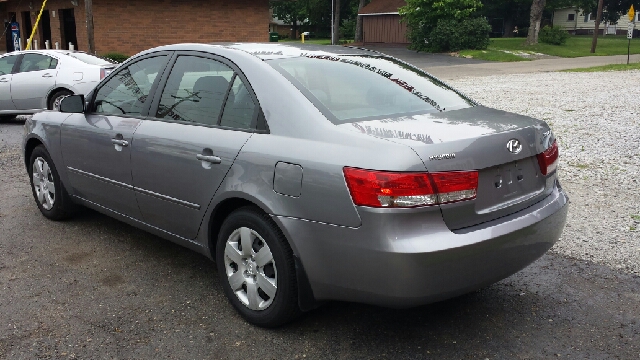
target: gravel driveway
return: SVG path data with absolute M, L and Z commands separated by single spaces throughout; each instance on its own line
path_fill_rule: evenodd
M 640 71 L 621 72 L 576 73 L 560 72 L 467 78 L 449 82 L 471 97 L 485 105 L 542 119 L 548 122 L 559 140 L 560 154 L 559 174 L 562 186 L 568 191 L 572 203 L 567 224 L 560 242 L 553 248 L 554 252 L 574 258 L 592 261 L 631 273 L 640 274 L 640 146 L 640 110 L 638 103 L 640 96 Z

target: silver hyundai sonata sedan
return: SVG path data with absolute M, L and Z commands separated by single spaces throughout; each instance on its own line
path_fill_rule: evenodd
M 542 121 L 481 106 L 432 76 L 408 64 L 376 52 L 342 47 L 314 47 L 274 44 L 243 44 L 223 45 L 183 44 L 155 48 L 134 56 L 99 83 L 90 94 L 65 97 L 58 110 L 39 113 L 25 123 L 24 156 L 37 206 L 45 217 L 56 221 L 69 217 L 83 205 L 212 257 L 215 261 L 224 292 L 233 306 L 247 321 L 260 326 L 278 326 L 327 300 L 351 301 L 393 307 L 411 307 L 446 299 L 481 288 L 515 273 L 540 257 L 559 239 L 565 223 L 569 200 L 559 184 L 557 173 L 558 146 L 550 127 Z

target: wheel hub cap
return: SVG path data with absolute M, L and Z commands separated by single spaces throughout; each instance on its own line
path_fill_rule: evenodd
M 225 271 L 231 288 L 241 302 L 251 310 L 264 310 L 272 304 L 277 292 L 277 271 L 275 262 L 269 247 L 262 237 L 255 231 L 245 226 L 234 231 L 229 237 L 226 243 L 224 254 Z
M 55 203 L 55 186 L 52 173 L 50 167 L 45 159 L 41 157 L 37 157 L 33 163 L 32 176 L 34 189 L 38 201 L 45 210 L 51 210 Z

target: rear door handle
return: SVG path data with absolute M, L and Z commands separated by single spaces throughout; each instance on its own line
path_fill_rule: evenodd
M 120 146 L 125 147 L 129 145 L 128 141 L 119 139 L 112 139 L 112 143 Z
M 8 80 L 4 78 L 2 78 L 1 80 L 0 78 L 0 82 L 4 82 L 2 83 L 7 82 L 8 82 Z
M 52 77 L 52 75 L 48 73 L 45 74 L 41 76 L 43 77 L 46 78 L 48 78 Z
M 221 158 L 217 156 L 199 154 L 195 157 L 199 160 L 207 162 L 214 164 L 220 164 L 221 162 Z

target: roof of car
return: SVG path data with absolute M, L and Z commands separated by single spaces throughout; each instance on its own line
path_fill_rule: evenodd
M 225 48 L 239 50 L 255 56 L 263 60 L 292 57 L 298 57 L 306 55 L 313 55 L 320 56 L 324 55 L 329 56 L 359 55 L 378 56 L 382 56 L 382 54 L 375 51 L 353 47 L 345 46 L 340 46 L 320 45 L 296 43 L 222 43 L 200 44 L 193 44 L 187 43 L 164 46 L 150 50 L 171 50 L 175 51 L 182 50 L 203 50 L 209 47 Z

